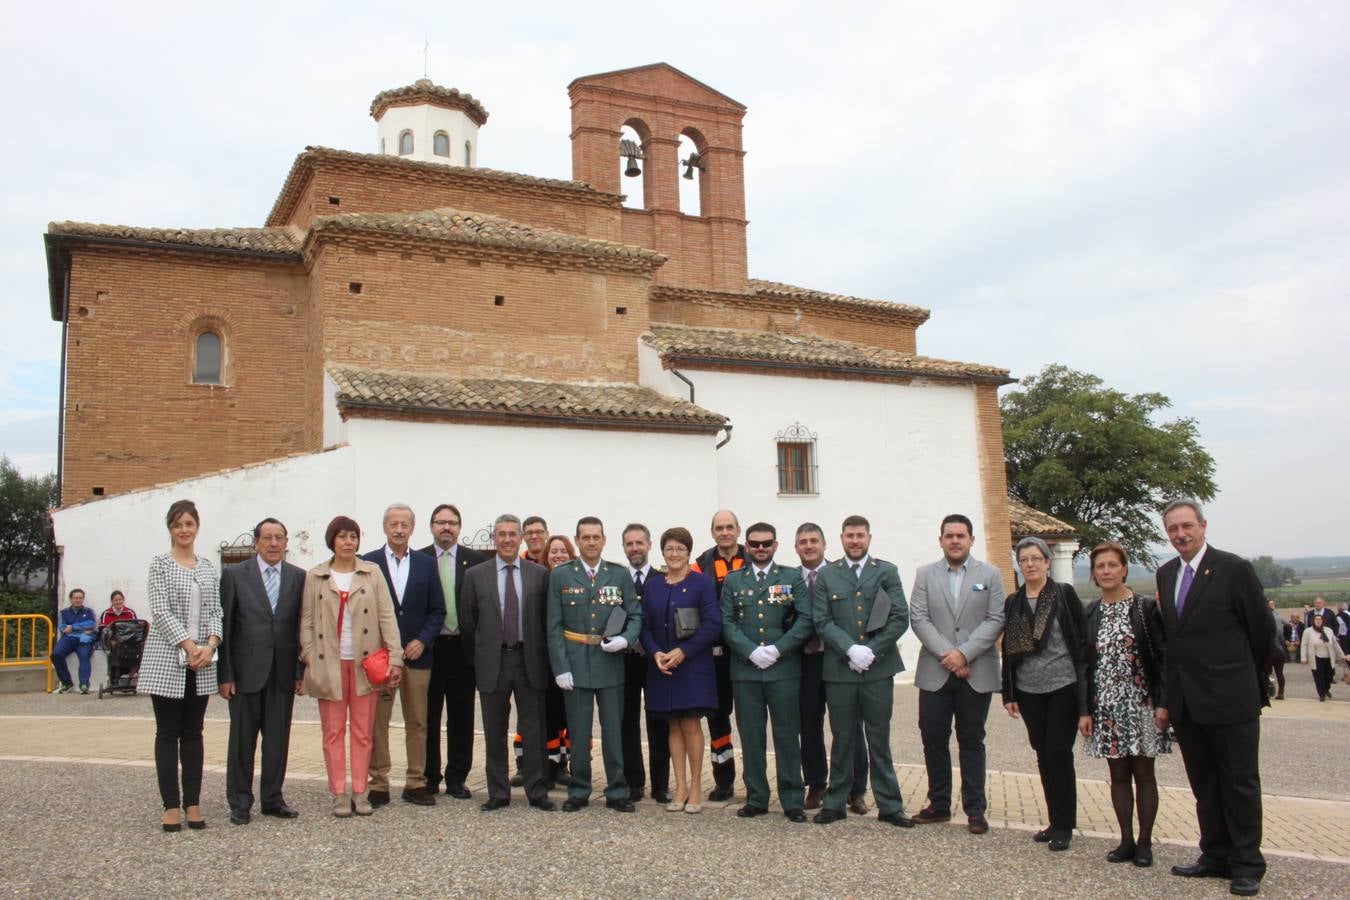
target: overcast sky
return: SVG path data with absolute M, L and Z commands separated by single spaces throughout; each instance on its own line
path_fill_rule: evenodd
M 1211 542 L 1247 555 L 1347 554 L 1350 296 L 1350 53 L 1350 3 L 1066 2 L 837 3 L 513 4 L 27 4 L 10 10 L 0 41 L 0 72 L 10 124 L 0 135 L 0 288 L 7 342 L 0 356 L 0 450 L 29 472 L 54 469 L 61 328 L 49 318 L 42 235 L 49 220 L 197 227 L 261 225 L 296 154 L 309 144 L 374 152 L 377 135 L 367 107 L 375 93 L 422 77 L 425 38 L 430 78 L 478 96 L 492 115 L 481 134 L 481 165 L 544 176 L 570 177 L 568 81 L 580 75 L 664 60 L 749 106 L 744 132 L 751 276 L 921 305 L 934 313 L 919 333 L 919 352 L 1033 373 L 1053 361 L 1096 374 L 1121 391 L 1166 393 L 1176 415 L 1197 418 L 1202 441 L 1216 459 L 1220 495 L 1209 508 Z

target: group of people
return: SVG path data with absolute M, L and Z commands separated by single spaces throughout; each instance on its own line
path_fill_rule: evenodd
M 77 656 L 80 694 L 89 694 L 92 665 L 92 654 L 101 633 L 115 621 L 137 620 L 136 613 L 126 605 L 123 591 L 112 590 L 108 608 L 96 619 L 92 610 L 85 606 L 86 595 L 84 589 L 74 588 L 68 594 L 69 604 L 58 614 L 57 631 L 59 635 L 53 645 L 50 658 L 59 683 L 56 693 L 68 693 L 74 689 L 75 684 L 70 674 L 68 663 L 69 656 L 73 653 Z
M 728 799 L 735 770 L 730 739 L 718 722 L 735 711 L 746 797 L 739 818 L 767 815 L 774 791 L 788 821 L 828 824 L 866 810 L 858 780 L 869 772 L 880 821 L 906 828 L 952 819 L 950 737 L 955 723 L 967 830 L 986 833 L 985 723 L 995 690 L 1009 715 L 1022 718 L 1037 758 L 1050 821 L 1034 840 L 1065 851 L 1077 822 L 1073 743 L 1081 734 L 1086 755 L 1107 760 L 1121 840 L 1107 860 L 1152 865 L 1151 831 L 1159 804 L 1153 762 L 1177 737 L 1197 802 L 1201 856 L 1174 875 L 1230 877 L 1233 893 L 1256 894 L 1262 874 L 1258 715 L 1267 698 L 1261 673 L 1273 625 L 1251 564 L 1206 544 L 1204 511 L 1191 499 L 1168 505 L 1162 522 L 1179 556 L 1158 569 L 1156 600 L 1130 591 L 1126 549 L 1110 541 L 1091 550 L 1091 572 L 1103 596 L 1085 607 L 1071 586 L 1050 579 L 1048 546 L 1031 536 L 1014 548 L 1024 583 L 1008 596 L 997 568 L 972 556 L 974 529 L 967 516 L 949 514 L 939 525 L 940 560 L 918 569 L 908 601 L 896 566 L 870 555 L 870 523 L 856 514 L 841 523 L 842 556 L 830 562 L 823 528 L 804 522 L 793 535 L 798 565 L 779 565 L 777 528 L 763 521 L 744 529 L 729 509 L 712 517 L 713 547 L 696 559 L 689 530 L 669 527 L 655 542 L 665 567 L 652 566 L 650 529 L 635 522 L 621 532 L 625 564 L 605 560 L 606 530 L 599 518 L 581 517 L 571 538 L 550 535 L 541 518 L 496 517 L 491 557 L 457 544 L 462 517 L 451 503 L 431 512 L 432 546 L 411 551 L 415 512 L 402 503 L 385 510 L 383 547 L 358 557 L 362 534 L 355 520 L 338 515 L 325 531 L 332 557 L 307 572 L 285 561 L 287 528 L 271 517 L 254 528 L 256 557 L 216 573 L 193 549 L 200 518 L 190 501 L 178 501 L 167 514 L 172 550 L 151 562 L 149 590 L 152 621 L 139 683 L 155 704 L 157 766 L 166 830 L 205 827 L 200 810 L 203 714 L 211 692 L 230 702 L 227 791 L 232 823 L 251 821 L 255 746 L 262 737 L 261 812 L 286 819 L 298 815 L 282 794 L 294 696 L 317 697 L 334 816 L 366 815 L 390 800 L 388 726 L 396 693 L 404 717 L 407 765 L 402 800 L 433 806 L 437 792 L 467 800 L 476 689 L 484 727 L 488 813 L 511 804 L 507 730 L 514 705 L 521 785 L 531 807 L 553 811 L 550 783 L 566 782 L 565 813 L 590 803 L 592 720 L 597 709 L 607 808 L 631 813 L 645 792 L 640 723 L 645 705 L 652 795 L 671 812 L 700 812 L 706 717 L 715 783 L 708 799 Z M 928 786 L 927 803 L 911 818 L 904 811 L 891 754 L 892 677 L 904 668 L 896 642 L 912 626 L 921 646 L 915 677 Z M 767 768 L 767 735 L 771 727 L 776 760 L 772 791 Z M 822 726 L 828 712 L 833 740 L 827 767 Z M 446 755 L 441 759 L 440 714 L 445 713 Z
M 1281 622 L 1276 612 L 1277 633 L 1283 638 L 1283 644 L 1277 648 L 1280 657 L 1309 666 L 1320 702 L 1331 698 L 1331 687 L 1335 680 L 1335 669 L 1338 664 L 1345 667 L 1345 681 L 1350 684 L 1350 611 L 1343 602 L 1336 611 L 1327 606 L 1324 597 L 1317 596 L 1311 607 L 1306 607 L 1302 615 L 1291 613 L 1288 622 Z M 1284 689 L 1283 666 L 1278 664 L 1275 673 L 1278 680 L 1276 699 L 1283 699 Z

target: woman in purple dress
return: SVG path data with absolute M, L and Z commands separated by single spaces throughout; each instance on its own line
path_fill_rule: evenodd
M 666 571 L 652 574 L 642 597 L 643 617 L 640 639 L 647 654 L 646 709 L 669 720 L 669 747 L 676 785 L 667 811 L 693 813 L 701 812 L 701 780 L 704 739 L 701 720 L 717 708 L 716 679 L 711 648 L 721 629 L 721 612 L 712 578 L 689 569 L 693 538 L 687 529 L 678 527 L 665 530 L 659 541 L 666 564 Z M 680 638 L 681 624 L 693 634 Z M 692 611 L 697 611 L 697 626 L 693 622 Z

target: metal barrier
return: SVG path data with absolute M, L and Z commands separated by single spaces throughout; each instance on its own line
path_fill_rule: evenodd
M 55 629 L 50 618 L 42 614 L 0 614 L 0 668 L 15 667 L 42 667 L 46 669 L 46 689 L 49 694 L 52 688 L 53 669 L 50 658 L 54 642 Z M 38 642 L 39 625 L 45 625 L 46 635 L 45 642 Z M 23 655 L 25 623 L 28 627 L 27 655 Z M 12 640 L 15 652 L 11 655 L 11 623 L 15 624 L 16 630 Z M 38 654 L 40 647 L 44 652 Z

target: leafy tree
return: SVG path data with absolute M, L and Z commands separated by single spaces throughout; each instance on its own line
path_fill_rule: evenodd
M 0 586 L 10 585 L 12 581 L 25 578 L 48 563 L 48 512 L 57 502 L 56 481 L 54 473 L 26 478 L 6 457 L 0 456 Z
M 1264 555 L 1251 560 L 1257 575 L 1263 586 L 1272 588 L 1301 583 L 1296 571 L 1291 567 L 1278 565 L 1270 555 Z
M 1170 406 L 1170 399 L 1159 393 L 1128 395 L 1106 387 L 1098 377 L 1052 364 L 1038 374 L 1023 379 L 1019 388 L 1006 394 L 1001 402 L 1009 491 L 1015 498 L 1071 524 L 1079 536 L 1082 554 L 1102 540 L 1115 539 L 1127 548 L 1133 561 L 1152 566 L 1156 561 L 1149 548 L 1159 537 L 1159 512 L 1168 501 L 1181 495 L 1208 502 L 1216 493 L 1213 458 L 1199 445 L 1193 418 L 1159 422 L 1154 415 Z

